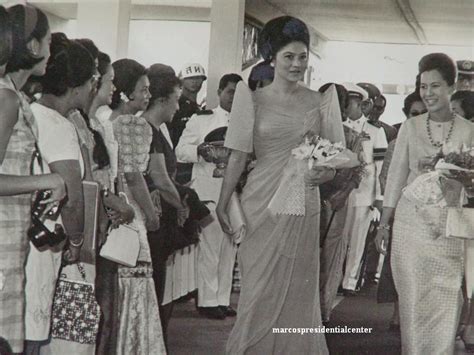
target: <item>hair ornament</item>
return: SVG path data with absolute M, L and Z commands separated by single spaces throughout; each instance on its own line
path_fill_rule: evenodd
M 120 97 L 121 101 L 126 102 L 124 103 L 128 103 L 130 100 L 127 95 L 123 92 L 120 92 Z

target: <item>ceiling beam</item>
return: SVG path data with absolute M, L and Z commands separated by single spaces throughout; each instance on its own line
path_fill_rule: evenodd
M 414 34 L 417 39 L 419 44 L 429 44 L 425 33 L 422 27 L 418 21 L 412 8 L 409 0 L 393 0 L 396 4 L 409 27 L 411 28 Z

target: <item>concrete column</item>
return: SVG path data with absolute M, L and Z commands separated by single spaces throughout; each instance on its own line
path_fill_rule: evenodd
M 240 74 L 242 71 L 242 63 L 243 31 L 245 11 L 245 0 L 213 0 L 211 10 L 211 29 L 209 51 L 208 78 L 207 89 L 207 107 L 212 108 L 217 107 L 218 103 L 217 90 L 220 77 L 225 74 L 233 72 Z
M 110 55 L 113 61 L 127 56 L 128 52 L 129 30 L 129 26 L 131 7 L 131 0 L 83 0 L 78 1 L 77 18 L 77 37 L 82 38 L 89 38 L 93 40 L 100 49 L 102 51 Z

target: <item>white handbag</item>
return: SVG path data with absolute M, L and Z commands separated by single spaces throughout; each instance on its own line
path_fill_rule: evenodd
M 474 208 L 448 208 L 448 211 L 446 227 L 446 237 L 451 238 L 474 239 Z
M 100 251 L 100 255 L 104 258 L 129 267 L 134 267 L 136 266 L 140 248 L 139 235 L 139 231 L 133 226 L 129 224 L 122 224 L 118 228 L 110 230 L 106 241 Z

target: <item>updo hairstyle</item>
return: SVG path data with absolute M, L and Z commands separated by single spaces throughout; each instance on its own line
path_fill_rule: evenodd
M 422 57 L 420 61 L 418 66 L 420 75 L 425 72 L 435 70 L 437 70 L 446 82 L 447 82 L 448 86 L 452 86 L 456 82 L 457 72 L 456 65 L 452 59 L 447 55 L 443 53 L 432 53 Z
M 300 42 L 304 44 L 309 48 L 310 41 L 310 37 L 308 29 L 305 23 L 298 19 L 290 16 L 283 16 L 271 20 L 266 23 L 260 34 L 258 42 L 258 51 L 265 61 L 271 61 L 282 48 L 293 42 Z
M 45 75 L 38 79 L 42 86 L 44 94 L 51 94 L 57 96 L 61 96 L 65 94 L 69 88 L 73 88 L 81 86 L 91 79 L 94 74 L 95 68 L 94 60 L 88 50 L 78 43 L 70 40 L 62 33 L 54 33 L 52 36 L 51 47 L 51 54 L 48 61 Z
M 30 41 L 34 39 L 41 41 L 46 35 L 49 29 L 49 24 L 46 15 L 40 10 L 30 5 L 16 5 L 9 8 L 7 11 L 10 17 L 12 28 L 12 51 L 11 56 L 6 68 L 6 73 L 22 70 L 32 69 L 37 63 L 41 62 L 44 58 L 33 55 L 27 46 Z
M 125 95 L 128 97 L 132 94 L 135 89 L 137 83 L 141 77 L 147 74 L 146 68 L 142 65 L 136 61 L 131 59 L 122 59 L 115 61 L 112 65 L 114 69 L 115 73 L 114 81 L 113 82 L 116 89 L 112 97 L 112 102 L 110 106 L 112 109 L 116 109 L 119 105 L 121 101 L 121 94 Z

